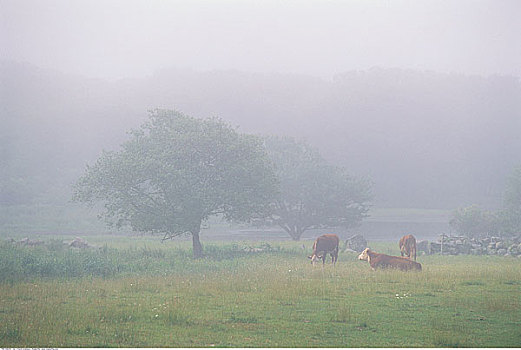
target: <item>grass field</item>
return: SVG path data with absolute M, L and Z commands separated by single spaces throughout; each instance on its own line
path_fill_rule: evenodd
M 253 253 L 242 251 L 245 243 L 215 242 L 205 244 L 207 258 L 195 261 L 190 258 L 189 242 L 162 244 L 142 238 L 113 239 L 101 236 L 97 243 L 103 248 L 79 251 L 63 247 L 58 240 L 48 242 L 45 247 L 21 248 L 5 243 L 0 246 L 0 346 L 5 347 L 395 347 L 521 347 L 521 259 L 492 256 L 422 256 L 418 259 L 423 265 L 422 273 L 405 273 L 398 271 L 371 271 L 367 262 L 358 261 L 355 254 L 341 253 L 336 267 L 329 265 L 312 267 L 306 257 L 311 249 L 302 250 L 302 243 L 281 242 L 262 244 L 266 251 Z M 377 242 L 368 244 L 377 251 L 397 254 L 396 243 Z M 247 243 L 261 247 L 262 243 Z

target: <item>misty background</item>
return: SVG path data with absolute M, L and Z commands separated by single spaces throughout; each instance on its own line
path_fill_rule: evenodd
M 423 236 L 448 229 L 448 213 L 455 208 L 475 204 L 492 209 L 500 206 L 506 177 L 521 160 L 521 47 L 518 43 L 521 32 L 521 3 L 517 1 L 257 1 L 0 1 L 0 163 L 0 233 L 76 232 L 89 229 L 102 230 L 102 223 L 94 224 L 97 212 L 70 204 L 71 184 L 83 173 L 86 164 L 94 162 L 104 149 L 116 149 L 126 138 L 126 132 L 139 126 L 147 117 L 147 110 L 155 108 L 176 109 L 195 117 L 218 116 L 247 133 L 287 135 L 306 140 L 332 162 L 346 167 L 353 175 L 369 177 L 373 183 L 373 216 L 359 231 L 398 234 L 407 231 Z M 421 209 L 433 216 L 405 222 L 392 217 L 393 208 Z

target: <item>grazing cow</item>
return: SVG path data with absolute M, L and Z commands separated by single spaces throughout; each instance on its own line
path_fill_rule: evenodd
M 402 258 L 404 255 L 409 258 L 413 258 L 415 262 L 416 260 L 416 240 L 414 236 L 412 235 L 404 235 L 399 241 L 399 245 L 401 253 Z
M 339 237 L 334 234 L 326 234 L 318 237 L 314 242 L 312 255 L 308 257 L 314 265 L 317 260 L 321 258 L 324 266 L 326 258 L 328 253 L 332 256 L 332 263 L 335 264 L 337 260 L 338 256 L 339 248 Z
M 364 260 L 368 261 L 372 269 L 376 271 L 376 268 L 396 268 L 404 271 L 411 270 L 422 270 L 421 264 L 411 260 L 403 257 L 391 256 L 374 252 L 367 248 L 357 257 L 361 260 Z

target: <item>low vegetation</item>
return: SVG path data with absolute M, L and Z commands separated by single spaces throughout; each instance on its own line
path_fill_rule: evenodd
M 10 243 L 3 243 L 0 248 L 0 345 L 6 347 L 356 347 L 518 347 L 521 343 L 521 262 L 519 258 L 495 256 L 422 256 L 418 259 L 423 265 L 422 273 L 405 273 L 398 271 L 371 271 L 366 261 L 358 261 L 356 253 L 341 253 L 336 266 L 312 267 L 307 258 L 308 253 L 297 242 L 259 243 L 215 243 L 205 246 L 206 258 L 192 260 L 189 241 L 175 245 L 131 245 L 97 244 L 98 248 L 81 250 L 66 247 L 57 240 L 38 247 L 18 247 Z M 399 254 L 395 243 L 370 243 L 371 248 L 383 253 Z

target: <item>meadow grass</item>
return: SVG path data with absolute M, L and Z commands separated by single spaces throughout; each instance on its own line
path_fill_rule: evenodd
M 266 252 L 246 253 L 236 243 L 215 243 L 206 245 L 207 258 L 193 261 L 188 246 L 112 247 L 83 251 L 55 248 L 11 248 L 10 267 L 5 269 L 7 248 L 2 245 L 0 296 L 0 345 L 6 347 L 340 347 L 521 347 L 521 259 L 492 256 L 422 256 L 423 271 L 417 274 L 390 270 L 372 272 L 366 262 L 356 260 L 356 253 L 340 253 L 338 265 L 312 266 L 298 242 L 272 242 Z M 382 251 L 397 252 L 396 244 L 380 243 L 373 245 Z

